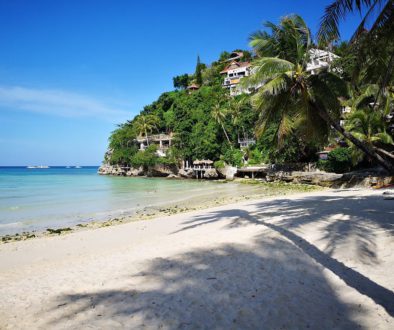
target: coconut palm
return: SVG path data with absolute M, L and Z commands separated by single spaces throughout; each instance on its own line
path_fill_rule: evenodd
M 375 35 L 378 30 L 384 30 L 388 37 L 391 34 L 387 34 L 393 31 L 394 9 L 394 0 L 335 0 L 325 8 L 325 12 L 321 20 L 320 28 L 318 34 L 319 39 L 328 42 L 340 39 L 340 34 L 338 25 L 341 20 L 344 20 L 347 15 L 354 12 L 365 13 L 360 23 L 353 36 L 353 41 L 362 32 L 368 30 L 370 35 Z
M 228 106 L 229 114 L 231 115 L 231 119 L 232 123 L 237 130 L 237 136 L 239 140 L 239 128 L 241 120 L 242 110 L 245 105 L 247 98 L 243 97 L 242 97 L 238 99 L 231 99 L 229 102 Z
M 352 97 L 343 104 L 350 108 L 350 113 L 346 118 L 345 128 L 357 138 L 365 143 L 382 155 L 394 161 L 394 155 L 387 150 L 393 147 L 393 139 L 391 135 L 387 133 L 386 128 L 387 124 L 385 120 L 392 110 L 393 99 L 390 91 L 384 90 L 378 102 L 373 98 L 379 88 L 378 85 L 364 85 L 357 93 L 353 91 Z M 352 145 L 353 153 L 355 160 L 362 160 L 364 155 Z
M 332 127 L 357 147 L 388 170 L 394 172 L 393 164 L 385 159 L 369 146 L 344 129 L 339 123 L 341 107 L 338 97 L 347 95 L 347 88 L 343 81 L 333 73 L 326 70 L 313 74 L 306 70 L 306 66 L 312 45 L 310 32 L 302 18 L 294 15 L 283 18 L 279 25 L 268 24 L 271 28 L 271 34 L 266 33 L 254 34 L 251 38 L 251 45 L 256 48 L 256 52 L 262 56 L 255 61 L 254 73 L 249 79 L 244 79 L 246 84 L 252 85 L 263 84 L 252 97 L 252 104 L 261 114 L 258 126 L 260 133 L 264 130 L 267 124 L 278 120 L 278 140 L 291 133 L 296 129 L 301 129 L 306 136 L 313 136 Z M 282 43 L 285 50 L 281 48 Z
M 385 130 L 383 122 L 379 112 L 368 109 L 364 109 L 362 110 L 357 110 L 351 114 L 347 119 L 346 128 L 348 130 L 357 138 L 376 150 L 386 155 L 394 160 L 394 156 L 382 148 L 377 147 L 383 145 L 389 145 L 393 146 L 393 139 Z M 353 155 L 356 161 L 361 161 L 364 156 L 358 149 L 351 145 Z
M 224 126 L 224 121 L 228 112 L 228 110 L 220 105 L 220 103 L 216 103 L 212 108 L 211 113 L 213 119 L 221 126 L 223 131 L 230 146 L 232 145 L 226 130 Z
M 157 124 L 158 126 L 159 119 L 157 116 L 153 115 L 144 115 L 142 114 L 137 117 L 134 123 L 134 126 L 137 132 L 140 136 L 145 136 L 147 144 L 148 147 L 149 145 L 148 133 L 150 133 L 155 129 L 157 129 Z

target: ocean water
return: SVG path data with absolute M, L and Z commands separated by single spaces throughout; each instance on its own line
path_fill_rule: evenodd
M 222 184 L 212 182 L 192 180 L 174 180 L 155 178 L 136 178 L 101 176 L 97 174 L 98 167 L 68 168 L 62 167 L 53 167 L 46 169 L 29 169 L 25 167 L 0 167 L 0 235 L 20 233 L 24 231 L 43 230 L 47 228 L 61 228 L 91 221 L 107 220 L 114 217 L 131 215 L 139 210 L 167 206 L 182 202 L 194 201 L 200 199 L 208 199 L 221 196 L 230 196 L 247 193 L 252 188 L 247 186 L 233 183 Z

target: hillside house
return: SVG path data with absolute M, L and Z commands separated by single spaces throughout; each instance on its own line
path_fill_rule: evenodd
M 149 134 L 147 138 L 144 136 L 140 136 L 136 139 L 139 144 L 139 150 L 144 151 L 148 146 L 148 141 L 150 145 L 154 144 L 158 146 L 157 154 L 163 158 L 166 154 L 167 150 L 171 147 L 172 139 L 173 139 L 173 135 L 172 133 L 170 134 L 162 134 L 150 135 Z

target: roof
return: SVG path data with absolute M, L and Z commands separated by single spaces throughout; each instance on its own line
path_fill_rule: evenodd
M 198 89 L 201 87 L 198 85 L 193 83 L 186 88 L 188 89 Z
M 244 53 L 242 52 L 231 52 L 230 57 L 225 61 L 231 61 L 233 60 L 242 58 L 244 55 Z
M 211 160 L 200 160 L 196 159 L 193 163 L 195 165 L 209 164 L 213 164 L 213 161 Z
M 225 67 L 225 69 L 220 72 L 221 74 L 226 73 L 231 70 L 238 69 L 244 67 L 250 67 L 251 65 L 251 63 L 249 62 L 238 62 L 234 61 L 229 64 L 229 65 Z

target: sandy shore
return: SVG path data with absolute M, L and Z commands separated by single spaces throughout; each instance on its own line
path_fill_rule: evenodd
M 62 236 L 45 237 L 0 245 L 0 329 L 87 329 L 141 328 L 270 329 L 352 329 L 356 328 L 379 329 L 394 329 L 394 200 L 383 200 L 382 191 L 360 190 L 325 191 L 249 201 L 155 219 L 77 232 Z

